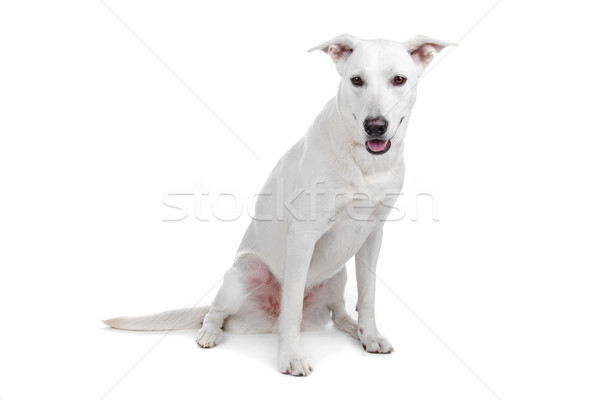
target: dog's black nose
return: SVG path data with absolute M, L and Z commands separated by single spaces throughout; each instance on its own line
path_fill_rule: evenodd
M 383 135 L 386 132 L 388 124 L 386 119 L 382 117 L 375 117 L 377 118 L 369 119 L 365 120 L 364 124 L 364 128 L 367 135 L 375 137 Z

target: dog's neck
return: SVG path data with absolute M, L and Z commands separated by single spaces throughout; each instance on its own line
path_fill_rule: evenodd
M 317 125 L 314 131 L 322 145 L 333 154 L 335 159 L 343 165 L 343 169 L 348 171 L 354 180 L 359 173 L 362 177 L 389 174 L 396 175 L 402 181 L 404 173 L 404 141 L 393 142 L 389 151 L 381 155 L 373 155 L 366 150 L 364 142 L 359 142 L 355 140 L 357 128 L 339 112 L 336 102 L 336 98 L 332 98 L 326 105 L 316 121 Z

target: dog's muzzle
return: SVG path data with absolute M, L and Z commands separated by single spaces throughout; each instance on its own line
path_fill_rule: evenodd
M 368 152 L 372 154 L 379 155 L 386 153 L 391 147 L 391 139 L 386 139 L 382 137 L 386 132 L 388 124 L 384 117 L 378 117 L 373 119 L 365 120 L 364 124 L 364 128 L 369 138 L 365 143 L 365 146 Z M 404 117 L 402 117 L 391 138 L 393 138 L 404 119 Z
M 391 141 L 381 138 L 387 132 L 388 122 L 382 115 L 371 119 L 366 119 L 363 124 L 364 130 L 369 138 L 365 143 L 365 146 L 368 152 L 372 154 L 382 154 L 388 151 L 391 146 Z

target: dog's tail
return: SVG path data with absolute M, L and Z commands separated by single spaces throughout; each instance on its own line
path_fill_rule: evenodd
M 196 329 L 201 327 L 205 316 L 209 310 L 208 306 L 193 308 L 181 309 L 143 316 L 131 317 L 119 317 L 101 321 L 107 325 L 114 328 L 126 330 L 145 331 L 167 330 L 190 329 Z

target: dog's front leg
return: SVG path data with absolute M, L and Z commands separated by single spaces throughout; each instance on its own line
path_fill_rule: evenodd
M 357 305 L 359 334 L 360 340 L 365 350 L 372 353 L 389 353 L 393 351 L 393 348 L 389 341 L 379 334 L 376 326 L 374 312 L 376 277 L 375 273 L 377 261 L 379 256 L 383 233 L 382 227 L 370 234 L 357 253 L 355 257 L 356 270 L 358 293 L 358 301 Z
M 312 369 L 309 362 L 300 349 L 300 327 L 302 319 L 303 303 L 307 274 L 317 238 L 316 234 L 303 232 L 295 233 L 289 232 L 286 242 L 286 253 L 280 311 L 278 322 L 279 342 L 279 353 L 278 357 L 280 372 L 297 376 L 307 376 Z

